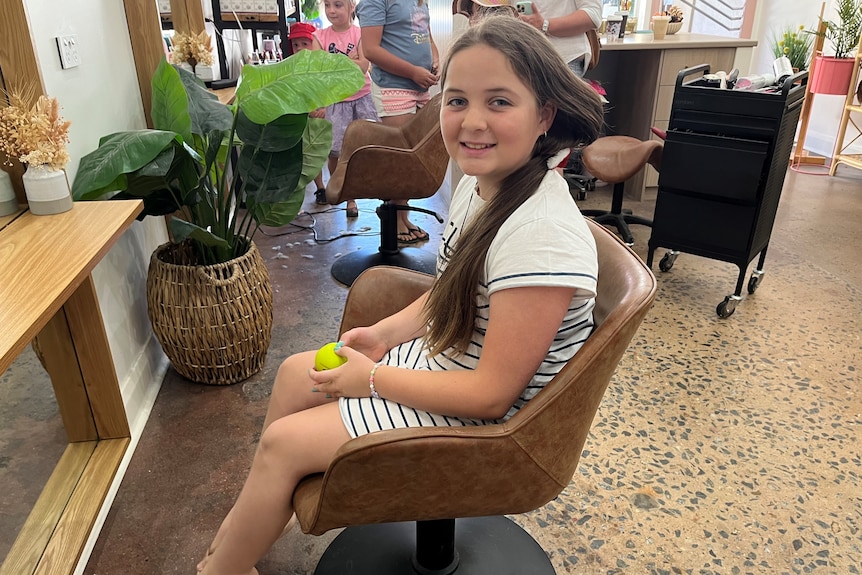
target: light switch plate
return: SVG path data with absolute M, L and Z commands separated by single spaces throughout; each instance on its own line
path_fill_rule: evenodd
M 56 36 L 56 41 L 62 69 L 67 69 L 78 66 L 81 64 L 78 48 L 78 40 L 76 35 Z

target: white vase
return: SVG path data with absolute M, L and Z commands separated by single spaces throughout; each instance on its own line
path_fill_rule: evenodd
M 0 217 L 14 213 L 18 210 L 18 205 L 16 197 L 9 174 L 0 168 Z
M 33 215 L 49 215 L 61 213 L 72 209 L 73 204 L 65 171 L 50 168 L 44 165 L 29 165 L 22 178 L 30 210 Z

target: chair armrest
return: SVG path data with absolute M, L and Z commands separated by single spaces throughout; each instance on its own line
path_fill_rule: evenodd
M 339 334 L 354 327 L 371 325 L 405 308 L 430 289 L 433 282 L 432 276 L 411 270 L 388 266 L 377 266 L 364 271 L 352 285 L 348 293 Z

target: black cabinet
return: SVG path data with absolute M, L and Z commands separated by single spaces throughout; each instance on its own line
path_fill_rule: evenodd
M 702 76 L 710 72 L 707 64 L 680 71 L 677 78 L 659 178 L 659 185 L 649 247 L 647 264 L 651 267 L 655 250 L 660 247 L 670 248 L 658 265 L 662 271 L 670 271 L 679 251 L 736 264 L 740 270 L 735 292 L 718 304 L 716 312 L 723 318 L 731 315 L 740 299 L 748 265 L 760 254 L 759 262 L 748 283 L 748 293 L 754 293 L 763 275 L 763 266 L 804 96 L 807 71 L 789 77 L 775 92 L 754 92 L 719 89 L 708 85 Z M 701 76 L 688 82 L 684 80 L 696 74 Z

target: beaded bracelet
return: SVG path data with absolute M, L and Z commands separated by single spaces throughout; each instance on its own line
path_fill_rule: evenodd
M 377 369 L 383 364 L 382 360 L 374 365 L 370 372 L 369 379 L 370 397 L 376 399 L 380 399 L 380 394 L 376 391 L 374 383 L 375 375 Z

